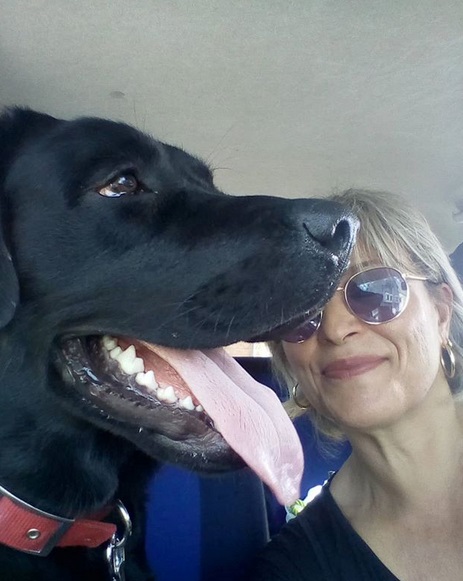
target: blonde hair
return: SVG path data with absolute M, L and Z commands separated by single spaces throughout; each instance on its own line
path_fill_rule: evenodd
M 463 290 L 457 275 L 450 263 L 449 259 L 440 242 L 431 229 L 425 217 L 405 199 L 397 195 L 386 192 L 357 189 L 350 189 L 339 194 L 330 195 L 327 199 L 338 202 L 346 208 L 356 214 L 360 221 L 360 231 L 353 258 L 364 258 L 373 252 L 380 262 L 411 274 L 424 276 L 432 283 L 446 283 L 453 291 L 453 309 L 450 326 L 449 338 L 453 344 L 456 363 L 456 372 L 454 377 L 448 380 L 450 388 L 456 398 L 461 397 L 463 393 Z M 303 410 L 297 406 L 291 396 L 285 406 L 290 416 L 294 418 L 307 412 L 318 431 L 334 440 L 343 440 L 344 436 L 336 424 L 313 409 Z M 273 342 L 269 344 L 273 357 L 273 366 L 276 376 L 291 389 L 295 382 L 281 342 Z M 435 301 L 439 301 L 439 287 L 431 283 L 428 287 Z

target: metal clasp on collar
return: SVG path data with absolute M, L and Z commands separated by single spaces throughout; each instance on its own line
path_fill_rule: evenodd
M 125 545 L 132 532 L 132 524 L 129 513 L 121 501 L 119 499 L 115 505 L 122 523 L 123 529 L 122 536 L 120 539 L 118 532 L 114 534 L 109 542 L 105 553 L 106 559 L 108 563 L 110 576 L 111 581 L 125 581 L 124 565 L 125 561 Z

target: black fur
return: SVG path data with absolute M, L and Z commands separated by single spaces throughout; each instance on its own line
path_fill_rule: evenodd
M 187 412 L 173 413 L 165 406 L 143 411 L 127 402 L 108 408 L 90 394 L 101 387 L 102 370 L 98 379 L 91 368 L 96 336 L 107 334 L 130 337 L 175 348 L 209 348 L 268 335 L 269 330 L 328 300 L 346 265 L 355 227 L 353 220 L 333 204 L 315 200 L 286 200 L 264 196 L 246 197 L 226 196 L 215 188 L 209 168 L 178 148 L 163 144 L 125 124 L 92 118 L 63 121 L 25 109 L 10 109 L 0 119 L 0 485 L 27 502 L 47 512 L 73 518 L 90 514 L 120 498 L 130 511 L 135 529 L 129 547 L 126 572 L 127 581 L 152 580 L 143 555 L 144 491 L 156 461 L 176 462 L 196 470 L 214 472 L 240 466 L 240 461 L 213 428 Z M 56 549 L 45 559 L 0 546 L 0 577 L 1 581 L 107 580 L 103 549 Z M 136 183 L 135 191 L 113 198 L 101 195 L 121 175 Z

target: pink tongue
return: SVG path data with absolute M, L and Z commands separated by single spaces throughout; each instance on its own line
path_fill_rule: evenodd
M 144 343 L 145 346 L 165 360 L 181 377 L 212 419 L 217 429 L 228 443 L 271 489 L 281 504 L 290 504 L 299 498 L 303 466 L 303 454 L 299 438 L 275 393 L 249 376 L 239 364 L 222 349 L 217 349 L 204 351 L 180 351 Z

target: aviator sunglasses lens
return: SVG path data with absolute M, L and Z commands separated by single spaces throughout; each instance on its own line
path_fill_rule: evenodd
M 300 343 L 307 340 L 314 335 L 320 326 L 322 314 L 320 312 L 314 317 L 305 321 L 295 328 L 288 331 L 281 336 L 281 340 L 292 343 Z
M 349 280 L 345 288 L 345 295 L 346 301 L 352 313 L 365 322 L 375 324 L 381 324 L 392 320 L 402 313 L 406 306 L 408 297 L 408 285 L 400 272 L 393 268 L 379 267 L 366 270 L 355 275 Z

